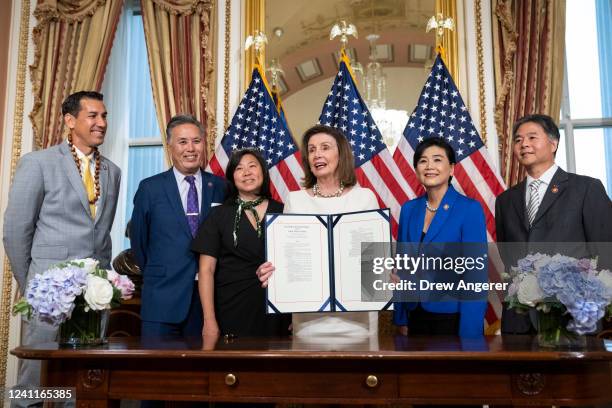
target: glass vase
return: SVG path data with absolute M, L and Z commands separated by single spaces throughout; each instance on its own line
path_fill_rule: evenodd
M 110 314 L 110 310 L 95 311 L 91 310 L 86 312 L 82 307 L 76 307 L 73 311 L 71 318 L 60 325 L 59 332 L 59 345 L 78 347 L 83 346 L 98 345 L 106 342 L 106 333 Z
M 557 308 L 553 308 L 548 312 L 538 311 L 537 314 L 537 335 L 538 345 L 543 348 L 566 349 L 583 349 L 586 345 L 586 337 L 567 330 L 567 325 L 570 319 L 570 315 Z

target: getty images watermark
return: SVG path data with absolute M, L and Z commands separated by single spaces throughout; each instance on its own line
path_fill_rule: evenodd
M 362 301 L 374 301 L 378 302 L 388 300 L 407 302 L 428 301 L 486 301 L 489 291 L 507 291 L 509 282 L 491 281 L 489 277 L 489 268 L 490 258 L 487 244 L 481 243 L 390 243 L 363 243 L 362 248 L 362 266 L 361 270 L 362 290 Z

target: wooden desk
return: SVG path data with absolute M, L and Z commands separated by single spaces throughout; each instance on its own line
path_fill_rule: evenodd
M 219 340 L 212 350 L 202 350 L 202 339 L 147 341 L 136 338 L 113 338 L 104 347 L 85 349 L 59 349 L 55 343 L 16 348 L 11 353 L 21 358 L 45 360 L 43 366 L 43 384 L 47 386 L 76 386 L 78 406 L 98 407 L 115 406 L 117 399 L 151 399 L 155 400 L 332 403 L 399 403 L 436 404 L 572 405 L 595 404 L 612 401 L 611 352 L 606 351 L 604 341 L 590 338 L 585 350 L 580 352 L 538 350 L 532 338 L 525 336 L 495 336 L 473 341 L 454 338 L 398 337 L 365 340 L 356 344 L 324 343 L 319 345 L 290 339 L 236 339 L 230 342 Z

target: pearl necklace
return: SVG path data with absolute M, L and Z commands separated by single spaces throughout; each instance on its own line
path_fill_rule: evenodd
M 432 211 L 430 212 L 435 212 L 437 211 L 439 207 L 433 208 L 435 207 L 431 207 L 428 201 L 426 201 L 426 206 L 427 210 Z
M 325 194 L 321 192 L 318 183 L 315 183 L 313 187 L 312 186 L 313 191 L 313 195 L 316 197 L 326 198 L 339 197 L 343 194 L 344 186 L 343 182 L 340 182 L 340 187 L 334 192 L 329 194 Z

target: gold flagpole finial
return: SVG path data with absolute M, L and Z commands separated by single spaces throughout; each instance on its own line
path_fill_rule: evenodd
M 437 13 L 437 15 L 432 17 L 428 20 L 426 28 L 426 33 L 434 29 L 436 30 L 436 36 L 437 52 L 440 53 L 443 60 L 447 60 L 446 59 L 445 51 L 442 45 L 444 33 L 445 28 L 447 30 L 454 31 L 454 21 L 451 17 L 445 18 L 442 13 Z
M 271 84 L 273 89 L 279 89 L 279 84 L 280 76 L 284 76 L 284 71 L 277 58 L 273 58 L 270 63 L 270 67 L 265 70 L 270 74 Z
M 358 37 L 358 33 L 357 29 L 354 24 L 348 23 L 343 20 L 338 23 L 334 24 L 331 30 L 330 35 L 330 40 L 333 40 L 335 37 L 340 36 L 341 48 L 344 49 L 348 46 L 348 35 L 352 36 L 357 39 Z
M 252 45 L 254 48 L 256 58 L 259 64 L 260 61 L 260 56 L 264 46 L 268 41 L 266 36 L 263 32 L 259 31 L 255 31 L 253 35 L 248 36 L 245 41 L 245 50 L 248 50 Z
M 454 20 L 450 17 L 444 18 L 442 13 L 437 13 L 437 15 L 430 18 L 427 23 L 426 32 L 432 31 L 431 30 L 436 28 L 436 35 L 439 40 L 444 34 L 444 30 L 446 29 L 454 31 Z

